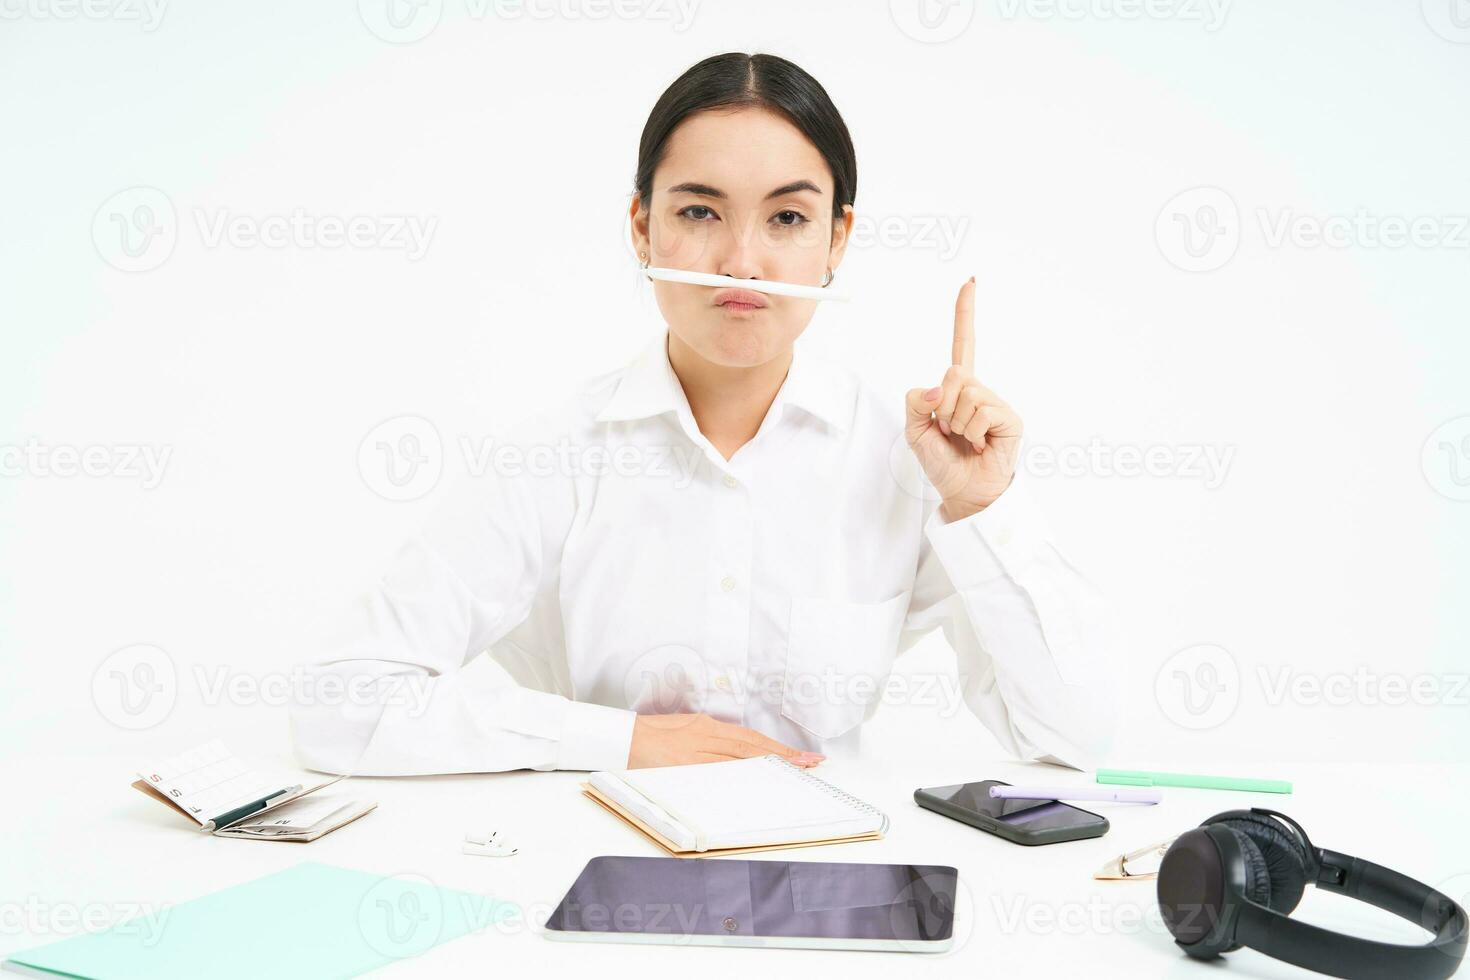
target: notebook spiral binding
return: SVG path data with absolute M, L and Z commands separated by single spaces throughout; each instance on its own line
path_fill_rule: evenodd
M 878 832 L 885 835 L 889 828 L 889 819 L 886 813 L 869 803 L 829 783 L 805 769 L 794 765 L 779 755 L 770 754 L 763 757 L 782 766 L 798 777 L 831 796 L 840 800 L 860 812 L 875 814 L 882 819 L 882 824 Z

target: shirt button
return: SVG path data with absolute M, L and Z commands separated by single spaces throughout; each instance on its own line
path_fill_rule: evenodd
M 722 589 L 727 592 L 733 591 L 736 587 L 737 584 L 735 579 L 731 576 L 727 576 L 722 579 L 720 584 Z
M 720 690 L 728 692 L 731 688 L 731 683 L 728 677 L 721 675 L 716 681 L 716 685 Z
M 726 474 L 723 479 L 724 485 L 730 488 L 734 488 L 738 486 L 738 481 L 733 475 Z

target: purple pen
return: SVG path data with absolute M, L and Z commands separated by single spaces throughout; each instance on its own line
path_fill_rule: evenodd
M 1162 801 L 1161 791 L 1153 788 L 1134 788 L 1099 786 L 1095 787 L 1055 786 L 1020 786 L 996 785 L 989 788 L 991 798 L 1002 799 L 1100 801 L 1155 804 Z

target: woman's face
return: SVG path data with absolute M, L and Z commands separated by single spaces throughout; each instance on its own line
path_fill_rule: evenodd
M 669 137 L 664 158 L 653 174 L 651 200 L 633 199 L 633 234 L 636 250 L 647 253 L 649 265 L 756 279 L 820 285 L 828 268 L 836 270 L 843 254 L 853 219 L 850 205 L 834 228 L 832 217 L 834 186 L 827 164 L 812 143 L 788 120 L 763 108 L 701 112 L 684 119 Z M 762 365 L 789 349 L 815 312 L 816 301 L 754 293 L 755 307 L 721 302 L 729 292 L 712 287 L 654 281 L 655 298 L 672 333 L 710 362 L 733 367 Z

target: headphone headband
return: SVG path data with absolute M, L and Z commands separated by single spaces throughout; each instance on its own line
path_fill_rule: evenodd
M 1324 849 L 1318 887 L 1348 895 L 1419 925 L 1435 935 L 1428 944 L 1398 944 L 1360 938 L 1319 927 L 1249 902 L 1242 905 L 1235 935 L 1236 941 L 1273 957 L 1298 966 L 1344 978 L 1440 980 L 1454 974 L 1465 954 L 1467 943 L 1467 919 L 1465 911 L 1449 897 L 1427 885 L 1379 865 L 1348 855 Z

